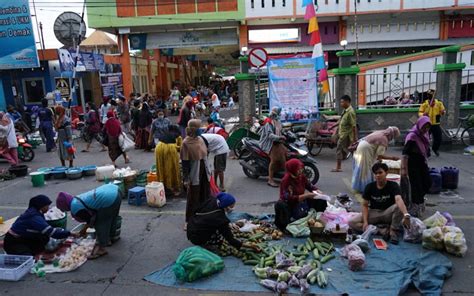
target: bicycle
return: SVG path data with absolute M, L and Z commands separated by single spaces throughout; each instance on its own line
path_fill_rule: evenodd
M 467 115 L 469 116 L 461 117 L 459 118 L 457 128 L 448 130 L 442 127 L 441 128 L 442 131 L 450 140 L 455 141 L 461 141 L 463 145 L 467 146 L 474 145 L 474 126 L 469 126 L 469 124 L 468 124 L 470 116 L 474 116 L 474 115 Z

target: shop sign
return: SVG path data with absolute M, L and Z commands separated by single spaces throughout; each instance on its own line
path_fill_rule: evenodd
M 100 78 L 103 96 L 111 96 L 116 97 L 119 93 L 123 94 L 123 81 L 122 74 L 121 72 L 119 73 L 114 73 L 100 74 Z
M 56 89 L 59 93 L 62 98 L 69 98 L 70 94 L 70 91 L 69 78 L 55 78 L 55 83 Z
M 200 47 L 231 45 L 238 45 L 237 29 L 216 29 L 214 30 L 191 31 L 171 32 L 164 32 L 144 34 L 134 34 L 130 35 L 130 45 L 133 50 L 144 49 L 156 49 L 177 48 Z
M 300 28 L 286 28 L 284 29 L 259 29 L 249 30 L 249 43 L 282 43 L 289 42 L 287 43 L 296 42 L 300 42 L 301 40 Z
M 318 99 L 317 76 L 314 59 L 310 57 L 306 58 L 270 59 L 267 65 L 269 81 L 269 92 L 270 108 L 277 107 L 282 108 L 281 117 L 282 121 L 307 121 L 316 116 L 318 111 Z
M 0 70 L 10 69 L 29 68 L 39 67 L 39 63 L 34 35 L 32 26 L 28 0 L 0 0 L 0 42 L 3 46 L 0 46 Z
M 104 60 L 103 55 L 99 54 L 95 54 L 87 52 L 79 52 L 77 62 L 76 71 L 81 72 L 91 72 L 98 71 L 102 72 L 105 71 L 105 64 Z M 58 55 L 60 63 L 60 67 L 62 72 L 72 72 L 74 69 L 75 59 L 76 53 L 74 50 L 62 49 L 58 49 Z

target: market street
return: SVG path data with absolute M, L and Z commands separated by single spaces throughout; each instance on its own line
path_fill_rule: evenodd
M 31 274 L 17 283 L 0 282 L 0 294 L 5 295 L 30 295 L 40 290 L 46 295 L 64 295 L 66 290 L 68 295 L 151 295 L 241 295 L 250 293 L 220 293 L 212 291 L 186 290 L 163 287 L 144 281 L 144 276 L 173 262 L 181 251 L 192 244 L 187 239 L 183 231 L 185 198 L 168 198 L 166 206 L 160 209 L 151 208 L 145 205 L 138 207 L 128 205 L 124 199 L 120 212 L 123 218 L 121 240 L 109 249 L 109 255 L 93 261 L 89 261 L 77 270 L 69 273 L 48 274 L 43 279 Z M 440 158 L 430 158 L 430 167 L 454 166 L 460 169 L 460 179 L 458 197 L 438 196 L 428 196 L 428 215 L 437 210 L 450 212 L 454 217 L 457 225 L 463 229 L 468 243 L 468 249 L 472 250 L 474 211 L 474 169 L 472 156 L 465 156 L 458 150 L 443 152 Z M 74 194 L 80 193 L 99 186 L 94 177 L 88 177 L 77 181 L 61 180 L 50 180 L 43 188 L 33 188 L 29 178 L 26 177 L 0 183 L 0 212 L 5 221 L 22 213 L 27 205 L 29 198 L 40 193 L 48 195 L 53 200 L 59 191 L 68 191 Z M 278 189 L 269 187 L 263 179 L 253 180 L 246 177 L 237 161 L 229 159 L 226 174 L 227 191 L 237 197 L 236 210 L 257 214 L 273 212 L 273 204 L 278 198 Z M 340 192 L 349 192 L 351 170 L 349 161 L 343 164 L 345 172 L 338 174 L 328 173 L 334 163 L 334 150 L 325 149 L 317 159 L 321 177 L 318 184 L 324 192 L 335 195 Z M 465 258 L 458 258 L 447 255 L 453 263 L 453 276 L 445 282 L 443 289 L 445 296 L 458 293 L 473 294 L 474 288 L 471 282 L 474 260 L 469 251 Z M 79 153 L 75 161 L 78 166 L 93 164 L 99 165 L 108 164 L 107 152 L 98 152 L 101 148 L 95 143 L 91 153 Z M 45 154 L 43 145 L 35 150 L 37 156 L 29 165 L 32 170 L 42 167 L 50 167 L 59 165 L 56 153 Z M 154 161 L 154 154 L 136 150 L 131 153 L 131 167 L 135 169 L 148 169 Z M 390 152 L 394 154 L 401 154 L 401 148 L 392 148 Z M 120 158 L 117 163 L 122 167 L 124 159 Z M 75 224 L 69 217 L 68 227 Z M 0 168 L 8 167 L 6 163 L 0 163 Z M 79 151 L 84 143 L 78 143 Z

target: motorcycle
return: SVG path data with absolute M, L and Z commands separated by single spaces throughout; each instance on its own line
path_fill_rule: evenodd
M 257 179 L 261 176 L 268 176 L 268 170 L 270 162 L 270 156 L 262 150 L 259 145 L 259 141 L 247 137 L 242 139 L 243 148 L 239 156 L 239 162 L 242 167 L 244 173 L 248 178 Z M 312 184 L 316 184 L 320 178 L 319 171 L 316 165 L 316 161 L 308 155 L 308 152 L 297 147 L 296 143 L 298 139 L 294 133 L 290 131 L 284 131 L 283 134 L 286 138 L 285 145 L 288 150 L 287 159 L 291 159 L 295 158 L 301 160 L 304 165 L 304 174 Z M 284 171 L 280 171 L 275 174 L 275 178 L 282 178 L 284 174 Z
M 32 145 L 27 142 L 26 138 L 25 138 L 20 134 L 22 133 L 17 133 L 16 136 L 18 145 L 17 149 L 18 157 L 21 160 L 25 162 L 29 162 L 33 160 L 35 155 Z M 0 158 L 4 158 L 2 157 L 0 156 Z

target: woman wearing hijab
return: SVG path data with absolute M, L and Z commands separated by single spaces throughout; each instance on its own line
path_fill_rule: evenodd
M 112 244 L 111 232 L 115 229 L 119 214 L 122 197 L 123 193 L 119 189 L 119 187 L 113 184 L 105 184 L 93 190 L 74 196 L 68 193 L 64 192 L 59 193 L 56 201 L 56 205 L 61 211 L 65 212 L 70 211 L 73 218 L 77 221 L 86 224 L 81 231 L 81 235 L 84 235 L 89 227 L 95 228 L 96 232 L 96 245 L 89 259 L 94 259 L 107 254 L 105 247 Z
M 46 142 L 46 151 L 49 152 L 56 148 L 56 145 L 54 139 L 55 134 L 53 128 L 54 115 L 52 110 L 48 106 L 48 100 L 43 98 L 41 102 L 42 106 L 38 111 L 39 126 L 40 132 L 44 135 Z
M 18 158 L 18 153 L 17 151 L 18 145 L 16 137 L 14 124 L 12 120 L 4 112 L 0 112 L 0 155 L 4 157 L 8 161 L 10 165 L 18 165 L 19 161 Z
M 72 134 L 71 123 L 67 115 L 66 116 L 66 111 L 64 107 L 58 104 L 55 108 L 56 118 L 55 123 L 55 127 L 58 134 L 57 143 L 58 141 L 58 152 L 59 156 L 62 166 L 65 166 L 65 161 L 68 160 L 69 162 L 69 166 L 73 168 L 73 161 L 75 157 L 74 153 L 67 149 L 72 145 Z
M 282 109 L 278 107 L 273 107 L 270 116 L 265 121 L 265 123 L 261 130 L 260 135 L 259 145 L 265 153 L 269 154 L 270 158 L 270 163 L 268 171 L 269 175 L 268 180 L 268 185 L 272 187 L 278 187 L 278 185 L 273 178 L 275 173 L 279 170 L 283 170 L 286 159 L 287 150 L 283 142 L 286 138 L 281 134 L 282 126 L 279 117 L 281 110 Z
M 374 181 L 371 169 L 375 161 L 384 159 L 393 160 L 399 160 L 399 157 L 384 155 L 389 145 L 389 143 L 400 135 L 400 130 L 396 127 L 389 127 L 386 129 L 373 132 L 364 138 L 360 140 L 356 150 L 354 153 L 352 183 L 352 187 L 355 191 L 364 192 L 366 185 Z
M 187 237 L 193 244 L 212 249 L 222 244 L 225 239 L 231 246 L 239 250 L 242 246 L 250 248 L 255 248 L 251 243 L 245 242 L 244 243 L 234 238 L 231 230 L 230 221 L 226 215 L 226 213 L 230 213 L 234 208 L 236 201 L 234 197 L 227 193 L 219 193 L 216 198 L 209 199 L 199 207 L 189 220 L 187 231 Z
M 153 120 L 151 112 L 150 112 L 148 103 L 144 102 L 139 113 L 138 125 L 138 129 L 135 141 L 137 149 L 143 149 L 146 151 L 151 151 L 151 146 L 148 142 L 152 121 Z
M 182 144 L 182 140 L 178 125 L 170 125 L 162 137 L 161 137 L 159 142 L 155 149 L 155 153 L 157 176 L 158 181 L 163 183 L 163 184 L 167 190 L 171 190 L 175 196 L 179 196 L 181 189 L 181 177 L 178 152 Z
M 424 197 L 431 186 L 431 180 L 427 161 L 430 154 L 429 131 L 431 127 L 430 118 L 426 116 L 423 116 L 418 119 L 416 123 L 409 132 L 405 139 L 405 145 L 402 153 L 403 155 L 401 169 L 401 177 L 404 178 L 408 177 L 410 183 L 411 199 L 411 206 L 409 206 L 409 211 L 412 216 L 419 217 L 424 213 Z
M 57 239 L 63 239 L 68 237 L 72 234 L 70 232 L 61 228 L 55 228 L 49 225 L 45 219 L 44 214 L 48 211 L 51 201 L 46 195 L 39 195 L 30 199 L 28 208 L 20 217 L 19 216 L 5 236 L 4 241 L 4 249 L 7 254 L 22 255 L 30 255 L 34 256 L 44 251 L 46 245 L 51 237 Z
M 127 156 L 126 152 L 122 151 L 122 150 L 119 144 L 119 137 L 122 131 L 120 122 L 115 116 L 114 112 L 111 109 L 107 114 L 107 120 L 104 127 L 105 134 L 108 138 L 107 143 L 108 141 L 108 153 L 111 160 L 114 166 L 116 166 L 115 161 L 122 153 L 126 164 L 130 162 Z
M 180 127 L 182 137 L 185 138 L 186 136 L 186 129 L 190 120 L 194 118 L 193 115 L 193 101 L 191 97 L 190 96 L 186 96 L 183 100 L 183 106 L 180 111 L 178 119 L 178 123 Z
M 99 135 L 101 131 L 101 121 L 99 113 L 95 104 L 88 102 L 87 104 L 88 110 L 85 121 L 86 123 L 85 130 L 86 128 L 87 142 L 87 147 L 81 152 L 89 152 L 93 139 L 100 143 L 102 147 L 102 151 L 106 151 L 106 147 L 102 143 Z
M 201 124 L 201 120 L 193 119 L 188 122 L 188 126 L 186 129 L 187 136 L 183 141 L 180 155 L 182 162 L 183 178 L 185 186 L 187 189 L 186 219 L 186 223 L 199 207 L 209 198 L 210 188 L 209 181 L 210 175 L 210 171 L 208 167 L 207 158 L 208 153 L 206 145 L 203 139 L 199 135 L 199 131 Z
M 299 159 L 290 159 L 285 163 L 286 171 L 280 185 L 280 199 L 275 205 L 275 224 L 281 231 L 285 230 L 287 225 L 293 221 L 307 216 L 309 209 L 313 208 L 318 212 L 323 212 L 327 206 L 327 201 L 314 198 L 318 195 L 314 191 L 321 193 L 316 186 L 311 184 L 304 174 L 304 165 Z

